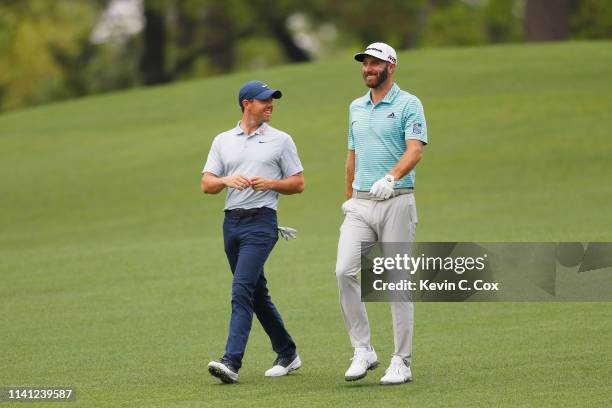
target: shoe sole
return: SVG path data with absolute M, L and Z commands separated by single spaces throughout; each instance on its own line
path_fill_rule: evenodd
M 412 378 L 408 378 L 408 379 L 402 382 L 385 382 L 381 381 L 380 384 L 381 385 L 399 385 L 409 383 L 413 381 Z
M 238 377 L 234 378 L 229 374 L 227 372 L 216 366 L 208 366 L 208 370 L 211 375 L 217 378 L 218 378 L 224 383 L 228 384 L 237 382 L 237 378 Z
M 373 370 L 377 368 L 379 365 L 380 364 L 379 361 L 375 361 L 377 362 L 372 363 L 363 374 L 359 376 L 347 377 L 345 375 L 345 380 L 348 381 L 354 381 L 359 380 L 366 377 L 367 375 L 367 371 Z

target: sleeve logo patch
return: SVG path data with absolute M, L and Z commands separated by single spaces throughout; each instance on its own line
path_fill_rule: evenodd
M 412 133 L 416 135 L 420 135 L 422 132 L 422 124 L 420 123 L 414 123 L 412 129 Z

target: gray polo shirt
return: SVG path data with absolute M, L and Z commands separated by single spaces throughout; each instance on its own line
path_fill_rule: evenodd
M 220 177 L 239 174 L 249 178 L 256 176 L 273 179 L 282 179 L 302 172 L 303 168 L 298 155 L 296 146 L 291 136 L 264 123 L 252 135 L 247 135 L 238 122 L 236 127 L 220 134 L 213 140 L 212 146 L 202 172 L 210 172 Z M 277 210 L 279 194 L 273 190 L 256 192 L 250 187 L 242 191 L 228 187 L 224 209 L 268 207 Z

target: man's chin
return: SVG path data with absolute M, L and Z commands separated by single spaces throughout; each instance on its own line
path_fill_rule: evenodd
M 364 81 L 366 86 L 370 88 L 375 88 L 379 86 L 380 84 L 378 80 L 371 81 L 365 80 Z

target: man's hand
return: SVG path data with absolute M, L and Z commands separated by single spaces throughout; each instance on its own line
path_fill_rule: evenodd
M 393 195 L 395 182 L 395 178 L 388 174 L 382 178 L 374 183 L 370 191 L 370 194 L 380 199 L 384 199 L 385 200 L 389 198 Z
M 232 176 L 227 176 L 222 178 L 223 183 L 226 187 L 231 188 L 237 189 L 237 190 L 241 191 L 251 186 L 251 182 L 245 177 L 241 175 L 234 175 Z
M 265 177 L 255 176 L 250 179 L 250 183 L 254 191 L 265 191 L 270 190 L 274 188 L 274 184 L 276 180 L 264 178 Z

